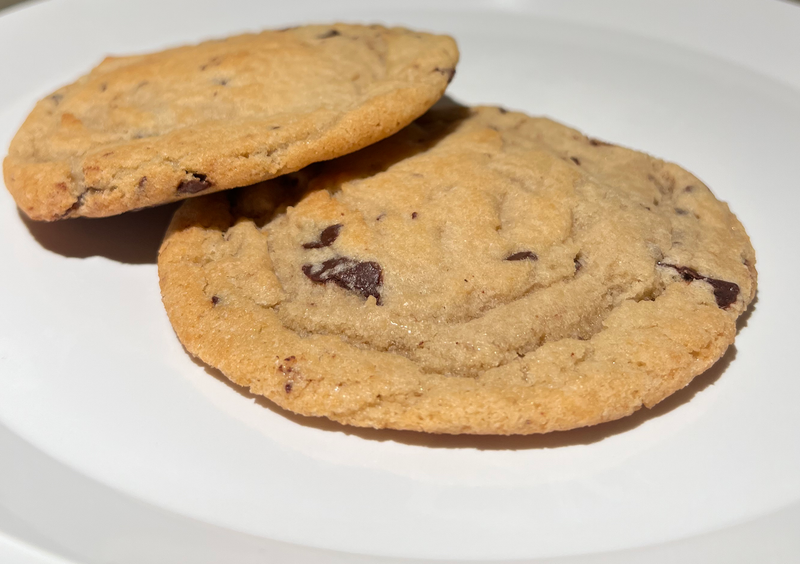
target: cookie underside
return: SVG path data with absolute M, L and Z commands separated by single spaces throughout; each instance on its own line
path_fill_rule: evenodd
M 739 221 L 697 178 L 675 165 L 590 138 L 554 122 L 496 108 L 456 108 L 434 109 L 395 136 L 351 155 L 252 187 L 187 201 L 177 212 L 160 251 L 159 272 L 164 303 L 175 330 L 189 352 L 225 373 L 230 379 L 292 411 L 354 425 L 441 433 L 526 434 L 569 429 L 616 419 L 661 401 L 711 366 L 734 340 L 737 319 L 755 295 L 755 254 Z

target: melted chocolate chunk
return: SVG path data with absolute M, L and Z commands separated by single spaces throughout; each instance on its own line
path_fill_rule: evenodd
M 333 37 L 340 36 L 341 34 L 340 32 L 334 29 L 332 29 L 328 31 L 317 36 L 318 39 L 325 39 Z
M 657 264 L 663 267 L 669 267 L 677 271 L 685 281 L 689 282 L 698 280 L 704 281 L 712 286 L 716 302 L 720 308 L 726 309 L 736 301 L 740 292 L 740 288 L 737 284 L 700 275 L 697 271 L 691 268 L 659 262 Z
M 214 295 L 211 299 L 212 305 L 215 306 L 220 302 L 220 300 L 219 296 Z
M 308 249 L 313 249 L 327 247 L 331 245 L 338 237 L 343 226 L 342 224 L 335 224 L 325 228 L 321 233 L 318 241 L 302 244 L 303 248 Z
M 416 219 L 418 217 L 418 213 L 417 212 L 413 212 L 411 215 L 412 220 L 413 219 Z
M 207 180 L 207 176 L 199 173 L 190 173 L 192 178 L 188 180 L 182 180 L 176 189 L 177 192 L 183 194 L 195 194 L 207 189 L 212 186 L 211 182 Z
M 691 268 L 674 265 L 658 262 L 657 264 L 660 266 L 668 267 L 672 268 L 678 272 L 684 280 L 690 282 L 696 280 L 702 280 L 706 277 L 701 276 L 698 272 Z
M 433 72 L 438 72 L 448 77 L 447 78 L 448 84 L 453 80 L 455 73 L 455 68 L 445 68 L 435 67 Z
M 377 305 L 381 304 L 380 288 L 382 284 L 382 269 L 378 263 L 370 261 L 362 262 L 346 257 L 338 257 L 327 260 L 320 264 L 307 264 L 302 267 L 303 273 L 312 281 L 316 283 L 323 283 L 332 282 L 345 289 L 359 294 L 365 298 L 372 296 L 376 297 Z
M 726 309 L 737 300 L 740 290 L 738 285 L 734 283 L 711 278 L 705 278 L 705 281 L 710 284 L 713 288 L 715 299 L 720 308 Z
M 534 253 L 530 251 L 519 251 L 521 252 L 514 253 L 505 258 L 506 261 L 517 261 L 526 260 L 537 261 L 539 257 Z

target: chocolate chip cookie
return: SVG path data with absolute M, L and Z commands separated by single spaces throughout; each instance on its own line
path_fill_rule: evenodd
M 440 98 L 453 75 L 459 52 L 452 38 L 396 28 L 336 24 L 331 26 L 309 26 L 245 35 L 144 55 L 108 58 L 88 74 L 39 102 L 12 141 L 4 166 L 5 183 L 20 208 L 34 220 L 51 220 L 79 216 L 104 216 L 253 183 L 295 171 L 311 163 L 347 154 L 393 134 L 422 114 Z
M 354 425 L 445 433 L 524 434 L 569 429 L 619 418 L 661 401 L 711 366 L 734 340 L 737 319 L 755 296 L 755 253 L 739 220 L 696 177 L 676 165 L 591 138 L 551 120 L 493 108 L 436 107 L 396 135 L 364 150 L 263 184 L 188 201 L 178 210 L 160 251 L 159 270 L 163 300 L 175 330 L 189 352 L 225 373 L 230 379 L 292 411 Z

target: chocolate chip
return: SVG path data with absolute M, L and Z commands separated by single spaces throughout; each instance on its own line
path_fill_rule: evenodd
M 325 228 L 321 233 L 318 241 L 302 244 L 303 248 L 308 249 L 316 249 L 330 246 L 338 237 L 343 225 L 341 224 L 335 224 Z
M 183 194 L 195 194 L 207 189 L 212 186 L 211 182 L 207 180 L 207 176 L 199 173 L 190 173 L 192 178 L 188 180 L 185 179 L 180 182 L 176 189 L 177 192 Z
M 59 217 L 62 219 L 70 216 L 71 213 L 77 210 L 84 205 L 86 196 L 103 191 L 102 189 L 94 187 L 88 187 L 80 194 L 79 194 L 75 202 Z M 67 190 L 66 183 L 58 183 L 56 186 L 61 189 Z
M 537 261 L 539 257 L 534 253 L 530 251 L 519 251 L 521 252 L 514 253 L 505 258 L 506 261 L 517 261 L 526 260 Z
M 710 284 L 713 288 L 716 301 L 719 307 L 725 309 L 737 301 L 740 290 L 737 284 L 716 279 L 706 278 L 705 281 Z
M 416 212 L 412 212 L 411 217 L 412 219 L 416 219 L 418 217 L 418 213 Z
M 593 146 L 597 147 L 602 146 L 614 146 L 610 143 L 608 143 L 597 139 L 589 138 L 589 143 Z
M 438 72 L 448 77 L 447 78 L 448 84 L 452 81 L 455 74 L 455 68 L 445 68 L 435 67 L 433 72 Z
M 328 31 L 317 36 L 318 39 L 325 39 L 333 37 L 340 36 L 341 34 L 340 32 L 334 29 L 332 29 Z
M 144 176 L 140 178 L 138 182 L 137 187 L 139 190 L 143 190 L 145 187 L 148 181 L 147 176 Z
M 214 295 L 211 299 L 212 305 L 215 306 L 219 303 L 221 299 L 220 300 L 219 296 Z
M 221 78 L 223 79 L 213 79 L 212 81 L 213 83 L 221 86 L 225 86 L 229 83 L 229 79 L 225 78 Z
M 55 94 L 50 97 L 50 98 L 57 106 L 63 99 L 63 95 L 59 94 Z
M 678 272 L 685 281 L 703 280 L 705 278 L 692 268 L 674 265 L 658 262 L 657 264 L 660 266 L 672 268 Z
M 362 262 L 346 257 L 339 257 L 327 260 L 320 264 L 307 264 L 301 267 L 303 272 L 314 283 L 323 283 L 332 282 L 345 289 L 359 294 L 366 298 L 373 295 L 376 299 L 379 306 L 381 302 L 380 288 L 382 284 L 382 269 L 378 263 L 370 261 Z
M 689 282 L 699 280 L 704 281 L 712 286 L 716 302 L 720 308 L 725 309 L 737 301 L 740 290 L 739 286 L 734 283 L 708 277 L 701 275 L 694 269 L 686 267 L 658 262 L 658 266 L 669 267 L 677 271 L 685 281 Z
M 508 112 L 508 110 L 502 107 L 498 107 L 498 111 L 502 114 L 507 114 Z
M 581 261 L 576 257 L 574 260 L 575 271 L 578 272 L 582 267 L 583 266 Z
M 686 192 L 688 193 L 693 191 L 695 186 L 689 185 L 684 188 L 684 192 Z
M 287 394 L 292 392 L 293 386 L 291 382 L 287 382 L 284 387 L 284 389 Z
M 577 157 L 571 156 L 570 158 L 575 164 L 580 166 L 580 161 Z
M 689 212 L 687 210 L 680 208 L 674 208 L 675 213 L 679 215 L 688 215 Z

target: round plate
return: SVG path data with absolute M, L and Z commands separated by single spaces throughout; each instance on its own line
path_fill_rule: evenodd
M 703 179 L 740 216 L 756 247 L 760 277 L 758 299 L 741 321 L 736 344 L 710 372 L 662 404 L 620 421 L 583 430 L 530 437 L 455 437 L 357 429 L 286 413 L 191 359 L 174 336 L 160 302 L 154 259 L 173 206 L 104 219 L 41 224 L 22 218 L 7 192 L 0 193 L 0 292 L 4 303 L 0 323 L 0 561 L 25 563 L 104 562 L 145 564 L 159 562 L 394 562 L 417 559 L 558 561 L 566 563 L 686 561 L 701 554 L 704 562 L 749 561 L 769 553 L 779 562 L 800 559 L 800 455 L 800 380 L 791 354 L 800 310 L 793 296 L 799 269 L 792 255 L 798 239 L 796 161 L 800 148 L 800 6 L 765 0 L 704 1 L 577 0 L 573 2 L 338 0 L 334 2 L 230 0 L 219 4 L 172 0 L 129 2 L 62 0 L 29 6 L 0 17 L 0 146 L 5 147 L 37 99 L 93 67 L 105 54 L 139 52 L 259 28 L 338 20 L 389 23 L 448 33 L 457 38 L 463 55 L 448 95 L 462 102 L 497 104 L 555 118 L 596 137 L 630 146 L 679 163 Z

